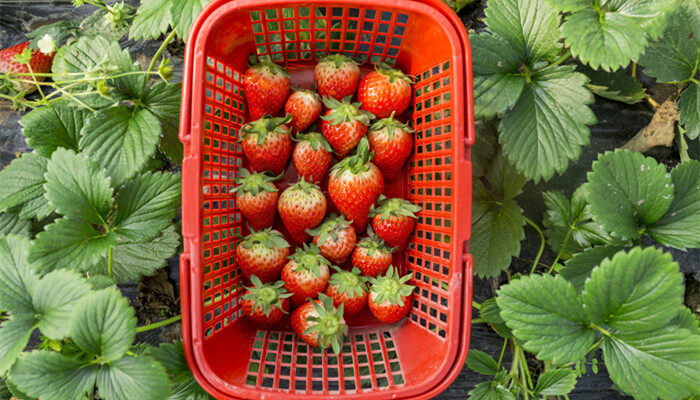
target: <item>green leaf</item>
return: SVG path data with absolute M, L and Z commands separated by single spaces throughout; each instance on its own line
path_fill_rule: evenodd
M 592 0 L 545 0 L 549 5 L 560 11 L 565 12 L 572 12 L 587 8 L 592 4 Z
M 191 377 L 191 374 L 185 358 L 182 342 L 178 342 L 174 343 L 161 343 L 158 348 L 153 348 L 150 352 L 153 357 L 164 367 L 168 374 L 172 376 L 175 381 Z
M 639 153 L 618 149 L 613 152 L 607 152 L 599 156 L 592 166 L 592 171 L 588 173 L 588 182 L 586 186 L 586 194 L 593 220 L 614 236 L 624 239 L 635 239 L 640 237 L 642 231 L 648 226 L 659 220 L 667 211 L 673 200 L 673 186 L 670 175 L 666 173 L 665 167 L 657 163 L 654 159 L 646 157 Z
M 104 275 L 95 275 L 88 278 L 88 282 L 93 290 L 99 290 L 108 288 L 114 286 L 115 284 L 114 280 Z
M 43 231 L 38 234 L 33 242 L 30 253 L 30 260 L 34 265 L 35 269 L 43 273 L 53 270 L 66 268 L 81 271 L 88 271 L 98 263 L 107 252 L 109 247 L 116 245 L 116 235 L 112 233 L 104 233 L 97 230 L 89 223 L 68 218 L 61 218 L 50 224 Z
M 127 181 L 119 191 L 117 198 L 117 208 L 114 223 L 113 221 L 114 231 L 124 238 L 132 240 L 145 241 L 157 237 L 163 229 L 170 225 L 178 210 L 180 202 L 180 176 L 169 173 L 157 173 L 147 172 Z
M 84 153 L 104 167 L 108 171 L 114 185 L 120 185 L 133 176 L 143 168 L 155 151 L 161 132 L 159 121 L 150 111 L 133 107 L 120 106 L 100 110 L 88 119 L 81 133 L 80 145 Z
M 680 82 L 694 77 L 698 69 L 700 45 L 700 40 L 697 36 L 700 32 L 700 16 L 696 7 L 677 4 L 669 16 L 670 21 L 659 39 L 649 44 L 639 62 L 644 68 L 644 74 L 655 78 L 660 82 Z
M 510 265 L 512 257 L 520 254 L 520 242 L 525 238 L 523 226 L 525 224 L 521 209 L 514 200 L 508 200 L 500 206 L 492 203 L 474 201 L 472 235 L 470 248 L 474 258 L 475 273 L 480 277 L 490 277 L 499 275 L 501 271 L 507 269 Z
M 468 354 L 466 362 L 469 367 L 473 370 L 481 374 L 486 375 L 494 375 L 498 373 L 499 369 L 497 363 L 491 356 L 484 352 L 475 349 L 471 349 Z
M 637 399 L 652 400 L 657 398 L 670 399 L 686 398 L 697 392 L 697 382 L 700 382 L 700 336 L 685 329 L 659 327 L 653 331 L 641 333 L 633 332 L 615 332 L 603 337 L 602 346 L 606 366 L 613 381 L 625 392 L 631 394 Z
M 526 177 L 537 181 L 551 178 L 556 172 L 561 173 L 567 168 L 569 161 L 578 159 L 581 151 L 581 146 L 589 143 L 589 131 L 587 125 L 595 124 L 596 120 L 588 105 L 593 102 L 593 96 L 585 87 L 587 80 L 585 75 L 575 72 L 572 66 L 555 66 L 532 72 L 531 83 L 527 85 L 514 107 L 504 115 L 500 127 L 501 134 L 500 138 L 505 154 Z
M 49 215 L 53 209 L 44 196 L 45 173 L 48 159 L 34 153 L 24 153 L 21 157 L 14 160 L 6 167 L 0 171 L 0 211 L 4 211 L 17 206 L 21 206 L 20 217 L 25 219 L 36 218 L 40 219 Z
M 2 376 L 10 369 L 29 342 L 30 337 L 36 325 L 36 321 L 32 316 L 28 315 L 20 314 L 0 323 L 0 376 Z
M 596 95 L 601 97 L 630 104 L 635 104 L 644 99 L 646 94 L 644 87 L 636 79 L 632 77 L 623 69 L 612 72 L 608 72 L 603 70 L 595 70 L 585 65 L 577 65 L 576 70 L 584 74 L 589 78 L 589 82 L 586 87 Z
M 475 134 L 475 142 L 471 149 L 471 157 L 472 163 L 473 179 L 476 180 L 480 177 L 485 175 L 490 171 L 492 163 L 495 159 L 498 147 L 497 136 L 497 128 L 493 122 L 484 122 L 478 119 L 475 123 L 476 136 Z
M 693 139 L 697 139 L 700 134 L 700 103 L 698 100 L 700 97 L 700 83 L 696 82 L 692 82 L 681 94 L 680 99 L 677 104 L 680 111 L 680 123 L 684 125 L 688 138 Z
M 197 16 L 202 10 L 209 0 L 180 0 L 171 2 L 170 11 L 174 28 L 179 37 L 186 41 L 191 26 Z
M 11 213 L 0 213 L 0 235 L 8 235 L 12 234 L 30 237 L 31 235 L 30 228 L 31 230 L 31 221 L 27 219 L 20 218 L 17 214 Z
M 679 327 L 677 328 L 687 329 L 696 334 L 700 334 L 700 324 L 695 314 L 687 307 L 681 306 L 678 313 L 671 319 L 669 325 Z
M 556 364 L 563 364 L 577 361 L 587 353 L 595 338 L 595 332 L 588 328 L 590 320 L 574 287 L 560 276 L 542 275 L 529 275 L 521 278 L 501 287 L 498 292 L 497 303 L 501 310 L 501 316 L 517 338 L 523 340 L 525 349 L 536 354 L 539 359 L 552 361 Z
M 700 247 L 700 189 L 700 161 L 690 160 L 677 165 L 671 172 L 671 178 L 673 182 L 675 195 L 667 213 L 651 227 L 648 232 L 656 241 L 664 245 L 684 250 L 688 247 L 693 248 Z
M 38 280 L 35 274 L 31 272 L 27 258 L 30 243 L 28 239 L 19 236 L 11 235 L 9 236 L 0 236 L 0 310 L 8 311 L 12 314 L 24 314 L 33 315 L 33 306 L 30 293 L 31 293 Z
M 156 39 L 162 34 L 166 32 L 171 24 L 172 18 L 170 12 L 171 0 L 144 0 L 138 8 L 136 15 L 133 20 L 129 32 L 129 37 L 134 40 L 147 39 L 151 38 Z
M 560 50 L 559 40 L 560 36 L 559 27 L 560 18 L 557 11 L 541 1 L 537 0 L 490 0 L 486 9 L 484 21 L 490 31 L 498 35 L 511 45 L 517 54 L 531 66 L 538 60 L 553 60 Z
M 11 400 L 12 395 L 8 388 L 4 379 L 0 379 L 0 400 Z
M 543 396 L 554 396 L 565 395 L 572 391 L 576 384 L 576 373 L 574 370 L 567 368 L 562 368 L 554 370 L 548 371 L 539 376 L 534 392 Z
M 143 104 L 157 116 L 161 123 L 163 134 L 159 144 L 160 150 L 174 163 L 181 164 L 183 155 L 183 147 L 178 135 L 181 97 L 181 83 L 168 83 L 160 81 L 150 87 L 146 92 L 142 98 Z
M 114 361 L 122 357 L 128 351 L 134 340 L 136 332 L 136 318 L 134 314 L 134 310 L 129 303 L 116 288 L 108 288 L 90 294 L 78 302 L 75 306 L 70 325 L 71 336 L 77 346 L 87 353 L 103 357 L 106 362 Z
M 57 340 L 66 338 L 69 334 L 69 327 L 66 321 L 70 320 L 71 313 L 76 302 L 88 294 L 91 288 L 87 281 L 80 275 L 74 271 L 58 270 L 50 273 L 43 277 L 34 287 L 32 294 L 34 308 L 39 316 L 39 328 L 43 334 L 52 339 Z
M 108 400 L 130 400 L 137 399 L 162 400 L 168 396 L 170 388 L 170 382 L 163 366 L 150 356 L 132 357 L 121 358 L 101 367 L 97 379 L 97 385 L 101 398 Z
M 216 400 L 203 389 L 199 385 L 194 378 L 190 378 L 190 379 L 174 384 L 171 390 L 171 392 L 167 400 Z
M 482 302 L 479 312 L 479 317 L 489 324 L 500 337 L 505 338 L 509 338 L 513 337 L 513 333 L 507 326 L 500 315 L 500 309 L 497 304 L 495 297 Z
M 503 384 L 495 382 L 483 382 L 476 385 L 469 393 L 469 400 L 516 400 L 516 398 Z
M 43 351 L 34 351 L 29 353 L 25 353 L 18 359 L 11 372 L 11 382 L 28 395 L 37 398 L 57 400 L 75 400 L 83 398 L 93 390 L 98 367 L 96 364 L 90 365 L 55 352 Z
M 59 213 L 76 220 L 84 221 L 94 224 L 105 225 L 114 202 L 113 193 L 109 178 L 104 170 L 97 164 L 83 155 L 67 149 L 60 149 L 55 151 L 47 166 L 45 190 L 46 190 L 46 197 Z
M 48 157 L 58 148 L 65 148 L 78 150 L 78 143 L 83 122 L 89 114 L 87 110 L 70 106 L 69 101 L 57 101 L 45 107 L 35 108 L 20 120 L 27 143 L 31 147 L 40 155 Z
M 610 258 L 618 252 L 625 248 L 621 246 L 608 245 L 610 246 L 601 246 L 589 248 L 582 252 L 575 255 L 558 271 L 560 275 L 569 281 L 579 292 L 583 290 L 586 281 L 590 275 L 593 268 L 600 264 L 605 258 Z
M 37 42 L 41 40 L 45 35 L 49 35 L 56 44 L 59 44 L 79 32 L 80 24 L 80 20 L 75 20 L 69 20 L 59 21 L 51 24 L 39 26 L 32 31 L 25 34 L 26 37 L 32 39 L 30 43 L 30 48 L 34 50 L 39 50 Z

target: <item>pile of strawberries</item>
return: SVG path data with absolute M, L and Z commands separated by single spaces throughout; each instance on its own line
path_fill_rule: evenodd
M 357 62 L 342 55 L 330 55 L 319 61 L 314 70 L 315 91 L 303 89 L 290 90 L 290 77 L 282 67 L 267 61 L 251 66 L 244 75 L 244 88 L 251 121 L 242 128 L 241 146 L 253 172 L 240 168 L 236 184 L 237 206 L 247 219 L 251 233 L 240 241 L 236 249 L 237 263 L 251 284 L 243 295 L 242 308 L 246 316 L 258 326 L 268 328 L 278 323 L 294 306 L 290 326 L 309 345 L 339 351 L 349 329 L 345 319 L 359 313 L 367 304 L 374 317 L 385 323 L 395 323 L 405 316 L 411 308 L 413 287 L 406 283 L 412 275 L 399 276 L 398 270 L 392 266 L 392 253 L 405 247 L 412 232 L 419 207 L 399 198 L 387 198 L 381 194 L 385 183 L 396 180 L 413 146 L 412 130 L 397 119 L 409 105 L 412 91 L 410 77 L 382 63 L 375 64 L 375 70 L 362 76 Z M 286 171 L 290 156 L 300 179 L 280 193 L 274 182 Z M 272 228 L 277 212 L 296 250 L 291 256 L 291 247 L 283 234 Z M 319 186 L 327 183 L 328 196 L 341 215 L 327 215 L 329 202 Z M 320 132 L 308 131 L 320 119 Z M 334 155 L 338 160 L 332 167 Z

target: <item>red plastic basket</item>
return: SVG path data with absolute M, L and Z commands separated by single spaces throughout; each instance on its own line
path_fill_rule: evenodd
M 185 250 L 181 257 L 183 336 L 187 359 L 194 376 L 207 391 L 221 399 L 267 399 L 332 398 L 345 399 L 430 398 L 445 389 L 461 370 L 468 350 L 471 310 L 472 264 L 468 249 L 471 213 L 471 175 L 470 150 L 474 135 L 470 48 L 467 35 L 460 19 L 439 0 L 355 1 L 219 0 L 206 7 L 191 28 L 186 53 L 180 132 L 185 151 L 183 166 L 183 233 Z M 311 87 L 314 59 L 336 51 L 368 63 L 382 60 L 415 76 L 414 97 L 407 116 L 416 131 L 414 151 L 398 181 L 385 187 L 386 196 L 406 198 L 423 207 L 407 250 L 396 255 L 393 262 L 404 273 L 413 272 L 414 302 L 408 317 L 393 325 L 381 324 L 366 311 L 350 320 L 350 335 L 339 356 L 308 347 L 288 327 L 269 331 L 256 330 L 242 315 L 240 303 L 244 282 L 234 257 L 236 234 L 245 234 L 245 221 L 236 207 L 233 180 L 240 165 L 246 165 L 237 140 L 240 128 L 246 121 L 245 99 L 242 90 L 242 77 L 250 53 L 269 57 L 289 69 L 293 85 Z M 283 181 L 295 181 L 295 171 L 291 165 Z

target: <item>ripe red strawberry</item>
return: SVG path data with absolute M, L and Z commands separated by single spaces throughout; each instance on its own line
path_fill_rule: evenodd
M 356 241 L 356 235 L 354 227 L 341 215 L 339 217 L 333 214 L 315 229 L 307 231 L 313 238 L 313 243 L 319 247 L 322 255 L 327 258 L 333 263 L 337 265 L 343 264 L 351 253 Z
M 293 143 L 290 134 L 290 128 L 286 125 L 289 121 L 291 117 L 287 116 L 283 118 L 264 117 L 247 124 L 242 129 L 243 135 L 241 142 L 243 152 L 250 162 L 253 169 L 257 171 L 271 171 L 274 175 L 280 175 L 286 169 L 288 160 L 291 153 Z
M 284 238 L 280 232 L 268 228 L 262 231 L 254 231 L 243 239 L 236 247 L 236 262 L 246 278 L 250 279 L 252 275 L 256 275 L 262 282 L 270 282 L 278 280 L 282 269 L 286 262 L 290 251 L 290 247 L 288 242 Z
M 306 242 L 310 237 L 306 230 L 315 228 L 322 221 L 326 211 L 327 205 L 326 199 L 319 187 L 314 184 L 307 182 L 302 177 L 299 181 L 291 185 L 281 193 L 278 203 L 278 211 L 283 222 L 293 240 L 299 244 Z
M 395 249 L 388 246 L 382 239 L 375 235 L 371 228 L 368 228 L 368 237 L 363 238 L 357 245 L 353 251 L 351 261 L 353 266 L 359 269 L 364 276 L 375 277 L 386 272 L 391 264 L 392 260 L 392 253 Z
M 239 185 L 232 191 L 237 194 L 236 201 L 237 206 L 247 219 L 248 223 L 252 229 L 258 230 L 272 226 L 274 221 L 278 196 L 278 190 L 273 181 L 280 177 L 272 177 L 264 173 L 251 173 L 244 168 L 239 168 L 238 176 L 234 182 Z
M 411 78 L 400 71 L 392 68 L 384 63 L 377 63 L 375 66 L 375 71 L 370 72 L 361 79 L 358 89 L 357 96 L 358 101 L 362 104 L 362 109 L 374 114 L 378 118 L 384 118 L 389 116 L 393 113 L 399 115 L 405 111 L 410 102 L 412 94 L 411 83 Z
M 290 89 L 290 78 L 286 71 L 281 67 L 269 61 L 262 61 L 263 62 L 250 66 L 243 76 L 244 91 L 250 117 L 251 120 L 256 120 L 266 115 L 276 116 L 284 104 Z
M 323 97 L 333 98 L 339 100 L 354 95 L 360 80 L 360 70 L 358 65 L 355 61 L 348 57 L 340 54 L 333 54 L 325 57 L 317 64 L 314 70 L 314 78 L 318 92 Z
M 296 334 L 309 345 L 324 349 L 330 346 L 336 355 L 340 352 L 342 345 L 348 332 L 348 328 L 343 316 L 344 312 L 344 308 L 342 304 L 336 309 L 333 305 L 333 300 L 324 294 L 319 294 L 319 299 L 307 302 L 292 313 L 291 320 L 291 325 Z
M 379 276 L 376 278 L 369 278 L 370 284 L 370 289 L 368 303 L 370 310 L 375 317 L 384 323 L 391 324 L 397 322 L 407 314 L 411 307 L 412 295 L 414 287 L 405 283 L 413 277 L 411 273 L 400 278 L 398 272 L 392 265 L 388 270 L 385 276 Z
M 309 182 L 320 183 L 325 175 L 333 158 L 331 146 L 321 134 L 314 132 L 306 134 L 297 134 L 296 139 L 297 142 L 292 153 L 292 159 L 299 176 L 305 179 Z
M 325 292 L 325 294 L 332 298 L 334 306 L 339 307 L 342 303 L 344 306 L 344 313 L 345 317 L 350 317 L 360 312 L 367 304 L 368 292 L 367 286 L 365 282 L 366 278 L 360 276 L 360 269 L 354 268 L 350 271 L 344 271 L 337 267 L 333 267 L 337 272 L 330 276 Z
M 314 245 L 309 246 L 305 244 L 302 249 L 298 247 L 295 254 L 289 257 L 290 261 L 283 267 L 281 279 L 285 282 L 285 286 L 286 290 L 292 293 L 291 301 L 296 306 L 303 304 L 308 299 L 312 299 L 316 298 L 319 292 L 323 292 L 327 284 L 329 277 L 329 270 L 330 262 L 320 255 L 320 250 Z
M 410 127 L 394 119 L 394 113 L 392 112 L 391 116 L 380 120 L 372 125 L 369 130 L 368 137 L 371 149 L 374 153 L 373 162 L 377 165 L 384 175 L 386 181 L 394 181 L 398 176 L 404 163 L 412 151 L 413 143 L 412 133 L 415 132 Z
M 400 250 L 404 248 L 413 231 L 416 217 L 415 213 L 421 211 L 421 207 L 399 198 L 393 198 L 389 199 L 381 195 L 378 201 L 378 207 L 373 207 L 370 214 L 372 217 L 372 226 L 377 235 L 390 246 L 395 247 Z
M 318 94 L 310 90 L 301 89 L 297 89 L 290 95 L 285 104 L 285 112 L 290 115 L 292 119 L 290 123 L 293 132 L 303 132 L 314 122 L 318 119 L 322 111 L 322 105 L 321 100 Z
M 284 282 L 278 281 L 273 284 L 263 284 L 257 276 L 252 275 L 250 279 L 253 287 L 246 287 L 246 291 L 242 297 L 241 306 L 244 313 L 254 324 L 262 328 L 269 328 L 274 325 L 282 319 L 284 315 L 288 313 L 290 308 L 290 302 L 289 297 L 293 296 L 284 289 Z
M 384 188 L 384 181 L 380 171 L 370 160 L 372 156 L 369 151 L 369 143 L 364 137 L 360 142 L 356 154 L 341 161 L 332 168 L 328 185 L 328 191 L 331 198 L 338 209 L 347 219 L 351 221 L 357 232 L 364 231 L 368 222 L 370 209 Z
M 321 117 L 322 121 L 321 127 L 322 133 L 340 157 L 346 157 L 366 133 L 371 120 L 375 116 L 359 109 L 360 103 L 350 103 L 350 95 L 341 102 L 331 98 L 324 98 L 324 103 L 329 109 L 325 115 Z
M 0 74 L 8 74 L 13 73 L 18 74 L 22 74 L 26 73 L 28 75 L 19 75 L 13 76 L 13 78 L 25 80 L 32 80 L 29 69 L 25 63 L 17 62 L 16 57 L 24 52 L 29 46 L 31 42 L 25 42 L 14 46 L 0 50 Z M 45 54 L 40 51 L 35 51 L 31 50 L 31 56 L 28 63 L 31 68 L 32 73 L 39 74 L 50 73 L 55 52 L 49 54 Z M 17 82 L 13 84 L 13 89 L 19 91 L 32 92 L 36 89 L 36 85 L 32 83 Z M 46 77 L 40 77 L 36 76 L 37 81 L 44 81 Z

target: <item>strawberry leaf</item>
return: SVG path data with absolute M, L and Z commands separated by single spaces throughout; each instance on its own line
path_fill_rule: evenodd
M 79 150 L 78 144 L 83 123 L 89 114 L 87 110 L 71 106 L 69 102 L 61 100 L 50 104 L 49 106 L 36 108 L 22 117 L 20 121 L 28 145 L 34 149 L 36 153 L 49 158 L 57 148 L 63 148 Z
M 478 383 L 469 393 L 469 400 L 516 400 L 515 396 L 511 391 L 507 389 L 507 385 L 506 385 L 498 379 L 496 377 L 494 381 Z
M 170 382 L 163 366 L 150 356 L 133 357 L 129 356 L 114 361 L 101 367 L 97 377 L 96 383 L 101 397 L 110 400 L 130 400 L 137 399 L 164 400 L 168 395 L 170 387 Z
M 82 361 L 71 358 L 56 352 L 39 350 L 22 354 L 11 371 L 11 382 L 20 390 L 33 398 L 48 398 L 58 400 L 73 400 L 86 397 L 87 393 L 92 393 L 98 369 L 98 364 L 88 364 Z
M 36 326 L 36 319 L 29 315 L 23 314 L 16 316 L 12 315 L 8 320 L 3 321 L 0 327 L 0 374 L 4 374 L 10 369 L 27 345 L 31 335 Z
M 27 219 L 20 218 L 17 214 L 11 213 L 0 213 L 0 235 L 11 235 L 9 234 L 19 235 L 27 237 L 31 237 L 31 221 Z
M 484 352 L 474 349 L 470 349 L 469 354 L 468 352 L 466 363 L 468 367 L 477 372 L 484 375 L 496 375 L 499 371 L 498 364 L 491 356 Z
M 601 246 L 589 248 L 584 251 L 573 256 L 558 272 L 562 276 L 570 282 L 579 292 L 583 290 L 584 285 L 594 267 L 600 264 L 604 259 L 609 258 L 625 248 L 623 246 Z
M 184 353 L 182 342 L 177 342 L 173 344 L 165 343 L 156 348 L 152 348 L 151 353 L 165 368 L 167 372 L 170 376 L 173 384 L 168 400 L 214 400 L 214 398 L 204 391 L 195 380 L 187 364 Z
M 76 302 L 89 293 L 91 288 L 87 281 L 74 271 L 58 270 L 45 275 L 34 287 L 32 292 L 33 304 L 36 314 L 40 315 L 38 327 L 44 335 L 56 341 L 68 337 L 69 331 L 66 321 L 70 319 L 72 309 Z
M 680 111 L 680 123 L 684 125 L 688 139 L 697 139 L 700 135 L 700 83 L 696 82 L 692 82 L 681 94 L 680 99 L 677 104 Z
M 6 211 L 17 206 L 21 207 L 19 217 L 24 219 L 35 218 L 44 218 L 52 212 L 53 208 L 44 196 L 45 173 L 48 159 L 34 153 L 24 153 L 21 157 L 14 160 L 6 167 L 0 171 L 0 210 Z
M 32 288 L 37 284 L 38 278 L 30 269 L 27 258 L 30 243 L 28 239 L 14 235 L 0 237 L 0 309 L 9 312 L 13 315 L 25 314 L 28 315 L 33 315 L 33 305 L 31 295 Z
M 181 98 L 181 83 L 168 83 L 161 81 L 151 86 L 144 94 L 141 100 L 146 108 L 155 114 L 160 121 L 162 130 L 162 137 L 159 144 L 160 150 L 174 163 L 181 164 L 183 155 L 183 148 L 182 144 L 179 140 L 178 133 Z
M 687 329 L 696 334 L 700 334 L 700 322 L 692 310 L 685 306 L 681 306 L 678 313 L 670 321 L 669 326 L 676 326 L 680 328 Z
M 641 84 L 634 78 L 627 74 L 625 70 L 621 69 L 613 72 L 609 72 L 602 70 L 595 70 L 585 65 L 576 65 L 577 72 L 583 73 L 589 78 L 589 82 L 586 87 L 596 95 L 601 97 L 630 104 L 635 104 L 644 99 L 646 94 L 645 90 Z
M 558 396 L 565 395 L 572 391 L 576 384 L 576 373 L 574 370 L 567 368 L 560 368 L 553 370 L 544 372 L 539 377 L 535 388 L 532 392 L 544 396 Z
M 170 2 L 170 14 L 172 19 L 172 23 L 177 35 L 185 41 L 187 41 L 187 36 L 191 26 L 195 19 L 210 0 L 179 0 Z
M 137 10 L 129 31 L 129 38 L 134 40 L 149 39 L 156 39 L 161 35 L 166 32 L 172 23 L 172 16 L 170 12 L 171 5 L 171 1 L 167 0 L 143 0 Z

